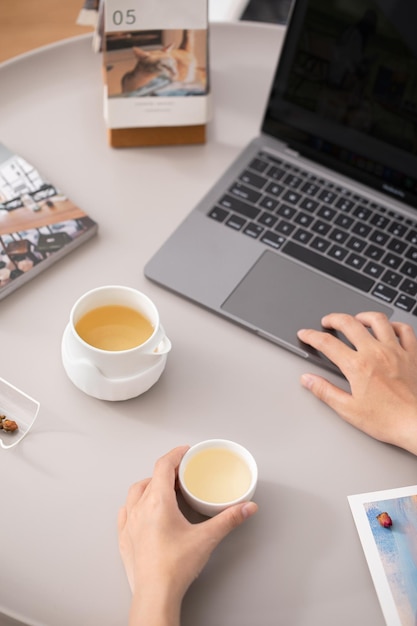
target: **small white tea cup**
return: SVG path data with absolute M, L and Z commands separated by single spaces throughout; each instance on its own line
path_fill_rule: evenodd
M 71 310 L 69 322 L 63 334 L 61 351 L 64 368 L 71 381 L 80 389 L 89 395 L 106 400 L 125 400 L 142 394 L 157 382 L 165 367 L 167 355 L 171 348 L 171 344 L 160 322 L 158 310 L 150 298 L 141 292 L 129 287 L 117 285 L 111 285 L 96 288 L 84 294 L 76 301 Z M 77 331 L 76 326 L 80 319 L 90 311 L 108 305 L 117 305 L 127 307 L 140 313 L 149 321 L 153 329 L 152 334 L 143 342 L 129 349 L 113 350 L 99 348 L 86 342 Z
M 182 459 L 179 467 L 178 476 L 179 487 L 184 499 L 191 508 L 204 515 L 211 517 L 231 506 L 238 503 L 251 500 L 255 492 L 258 478 L 258 469 L 254 458 L 248 450 L 238 443 L 223 439 L 212 439 L 203 441 L 191 447 L 186 453 Z

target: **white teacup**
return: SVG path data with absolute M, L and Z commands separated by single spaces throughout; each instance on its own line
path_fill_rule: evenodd
M 93 289 L 79 298 L 71 309 L 69 322 L 64 332 L 62 343 L 62 357 L 64 367 L 69 377 L 76 386 L 86 393 L 100 399 L 109 400 L 123 400 L 138 396 L 148 390 L 158 380 L 164 369 L 168 352 L 171 348 L 171 344 L 160 322 L 158 310 L 148 296 L 130 287 L 110 285 Z M 116 313 L 124 310 L 137 317 L 132 328 L 123 327 L 124 322 L 118 320 L 118 325 L 114 325 Z M 91 335 L 86 335 L 82 326 L 85 316 L 92 316 L 90 324 Z M 141 315 L 149 327 L 148 334 L 140 338 Z M 120 334 L 120 330 L 138 334 L 126 344 L 126 338 Z M 105 344 L 98 342 L 96 330 L 100 333 L 108 333 Z M 104 321 L 98 317 L 98 311 L 106 311 L 106 317 Z
M 222 439 L 211 439 L 199 443 L 191 447 L 182 458 L 179 468 L 178 479 L 180 490 L 189 506 L 199 513 L 210 517 L 235 504 L 251 500 L 253 496 L 257 485 L 258 475 L 257 464 L 249 451 L 238 443 Z

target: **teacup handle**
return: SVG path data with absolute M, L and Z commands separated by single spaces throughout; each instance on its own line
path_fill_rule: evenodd
M 158 356 L 166 354 L 170 351 L 172 346 L 171 342 L 167 336 L 166 336 L 164 328 L 160 325 L 157 335 L 157 340 L 158 342 L 156 346 L 149 354 Z

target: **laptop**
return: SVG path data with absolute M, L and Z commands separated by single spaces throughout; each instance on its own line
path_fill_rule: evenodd
M 295 0 L 259 133 L 145 266 L 145 276 L 164 287 L 325 368 L 338 370 L 323 356 L 299 341 L 295 335 L 299 328 L 321 328 L 320 317 L 331 312 L 382 311 L 391 319 L 411 324 L 417 332 L 417 43 L 414 26 L 417 22 L 417 4 L 409 0 Z

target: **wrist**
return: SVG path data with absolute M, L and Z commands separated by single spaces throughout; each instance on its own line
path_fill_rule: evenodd
M 129 616 L 129 626 L 180 626 L 180 616 L 182 597 L 172 589 L 168 588 L 163 588 L 159 583 L 151 587 L 147 585 L 134 591 L 132 599 Z
M 417 456 L 417 403 L 416 406 L 411 408 L 408 415 L 404 416 L 402 423 L 398 432 L 398 437 L 399 441 L 395 443 L 409 452 Z

